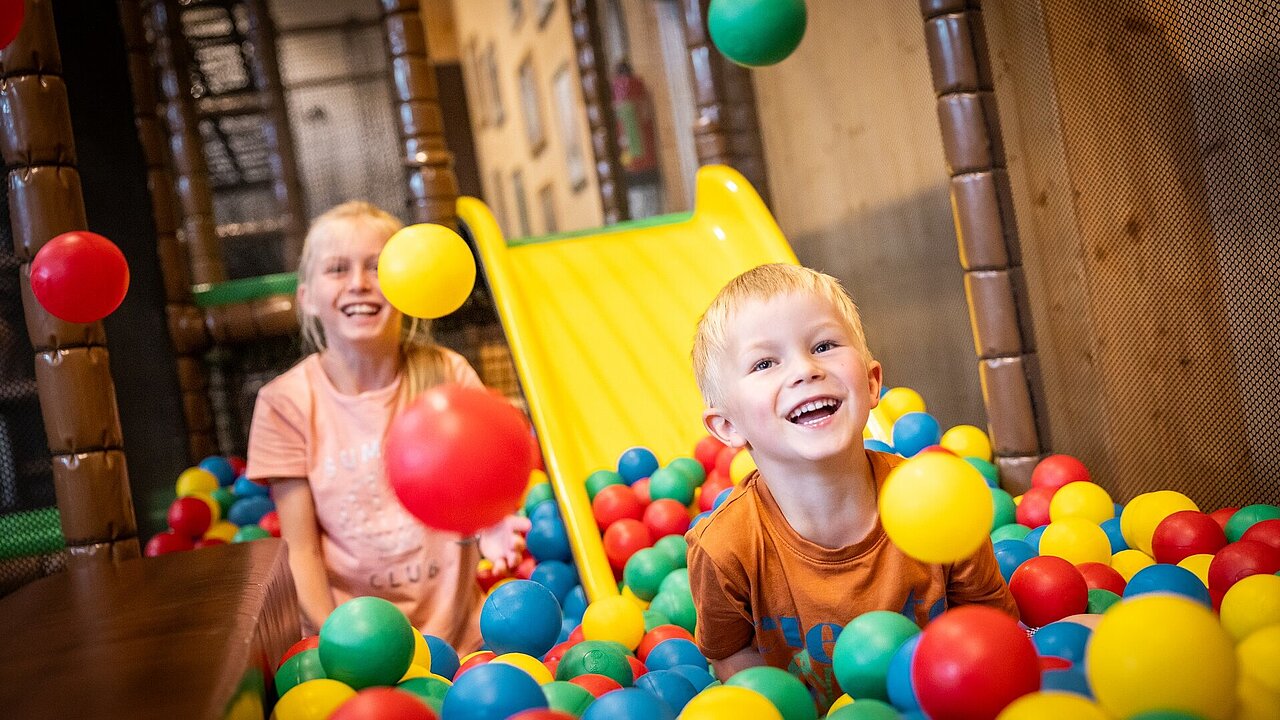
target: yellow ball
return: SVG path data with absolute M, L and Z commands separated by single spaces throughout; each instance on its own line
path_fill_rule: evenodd
M 907 555 L 927 563 L 949 563 L 968 558 L 987 540 L 994 513 L 990 490 L 979 471 L 962 459 L 946 453 L 927 453 L 910 459 L 895 468 L 884 482 L 879 497 L 879 509 L 886 534 Z
M 1235 647 L 1241 675 L 1263 684 L 1270 692 L 1280 694 L 1280 625 L 1272 625 L 1253 632 Z
M 1280 576 L 1264 574 L 1259 574 L 1243 578 L 1230 587 L 1223 597 L 1220 607 L 1220 618 L 1223 626 L 1237 642 L 1242 640 L 1257 630 L 1272 625 L 1280 625 Z
M 924 400 L 920 394 L 910 388 L 902 387 L 897 387 L 889 390 L 881 397 L 878 407 L 889 427 L 902 416 L 910 412 L 926 412 L 926 406 Z
M 588 605 L 581 623 L 584 638 L 588 640 L 600 640 L 617 642 L 632 651 L 637 647 L 644 635 L 644 620 L 643 611 L 631 600 L 621 595 L 599 598 Z
M 199 499 L 209 507 L 211 514 L 211 526 L 221 520 L 221 505 L 207 492 L 191 492 L 189 496 Z
M 1102 707 L 1116 717 L 1127 717 L 1150 710 L 1174 710 L 1200 716 L 1208 720 L 1227 720 L 1231 717 L 1235 700 L 1237 676 L 1235 647 L 1211 611 L 1194 601 L 1180 596 L 1151 594 L 1129 599 L 1115 605 L 1102 617 L 1087 646 L 1085 667 L 1090 686 Z
M 827 716 L 830 717 L 830 715 L 841 708 L 851 704 L 854 702 L 853 698 L 846 693 L 841 695 L 840 697 L 835 700 L 828 711 Z
M 204 538 L 211 539 L 220 539 L 227 543 L 231 543 L 239 528 L 228 521 L 218 521 L 209 528 L 204 535 Z
M 531 656 L 523 653 L 514 652 L 497 656 L 490 662 L 506 664 L 516 667 L 530 675 L 540 686 L 555 681 L 550 671 L 543 663 Z
M 336 680 L 322 678 L 309 680 L 293 687 L 280 699 L 271 715 L 272 720 L 325 720 L 341 705 L 357 693 L 354 689 Z
M 1074 565 L 1090 562 L 1109 563 L 1111 559 L 1111 546 L 1105 532 L 1096 524 L 1082 517 L 1070 517 L 1052 522 L 1044 530 L 1039 543 L 1039 554 L 1061 557 Z
M 517 579 L 514 577 L 507 577 L 499 580 L 491 586 L 489 590 L 489 594 L 491 594 L 497 589 L 503 585 L 512 582 Z
M 990 441 L 984 431 L 972 425 L 957 425 L 944 433 L 941 438 L 940 445 L 961 457 L 976 457 L 990 462 L 992 455 L 992 450 Z
M 1114 516 L 1114 502 L 1105 489 L 1092 482 L 1076 481 L 1067 484 L 1056 491 L 1051 500 L 1049 509 L 1051 521 L 1057 521 L 1072 517 L 1080 517 L 1098 525 Z
M 1016 507 L 1020 505 L 1023 499 L 1024 495 L 1020 494 L 1012 498 Z
M 420 666 L 429 670 L 431 666 L 431 654 L 429 646 L 421 632 L 414 629 L 414 654 L 411 661 L 411 664 Z
M 428 677 L 433 676 L 427 667 L 411 663 L 400 680 L 397 682 L 403 682 L 407 680 L 415 678 Z
M 1177 565 L 1192 572 L 1199 578 L 1206 588 L 1208 587 L 1208 570 L 1214 556 L 1211 554 L 1195 554 L 1187 557 L 1177 563 Z
M 175 485 L 176 497 L 182 497 L 198 493 L 210 493 L 219 487 L 217 477 L 205 469 L 197 467 L 192 467 L 183 471 L 179 476 Z
M 1155 560 L 1141 551 L 1132 549 L 1127 549 L 1115 554 L 1111 557 L 1110 564 L 1124 579 L 1127 583 L 1136 573 L 1144 568 L 1155 564 Z
M 1234 720 L 1280 720 L 1280 693 L 1271 691 L 1266 685 L 1252 677 L 1242 676 L 1237 687 L 1237 705 Z
M 782 716 L 776 706 L 758 692 L 741 687 L 720 685 L 708 688 L 695 696 L 686 705 L 680 715 L 680 720 L 768 720 L 782 720 Z
M 457 233 L 441 225 L 429 224 L 415 224 L 404 228 L 394 234 L 383 247 L 378 264 L 378 279 L 382 292 L 391 304 L 406 315 L 430 319 L 444 316 L 458 309 L 470 294 L 475 282 L 476 266 L 470 249 Z
M 544 471 L 534 468 L 536 469 L 531 470 L 527 487 L 531 488 L 537 485 L 543 484 L 547 484 L 549 481 L 548 477 Z
M 748 451 L 742 450 L 735 455 L 730 466 L 730 478 L 733 484 L 738 484 L 752 472 L 757 469 L 756 463 Z
M 633 590 L 628 586 L 624 586 L 620 594 L 620 595 L 633 603 L 642 611 L 647 610 L 650 605 L 650 602 L 643 600 L 634 594 Z
M 1110 720 L 1099 706 L 1081 695 L 1058 691 L 1038 691 L 1019 698 L 1003 709 L 996 720 L 1059 720 L 1067 718 L 1074 720 Z
M 1122 535 L 1130 548 L 1140 550 L 1148 555 L 1153 555 L 1152 538 L 1157 525 L 1172 513 L 1184 510 L 1198 510 L 1198 506 L 1186 496 L 1176 491 L 1162 490 L 1137 496 L 1123 509 L 1120 522 Z

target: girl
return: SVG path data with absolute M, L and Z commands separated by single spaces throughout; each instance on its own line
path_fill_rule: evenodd
M 375 271 L 383 245 L 403 224 L 368 202 L 347 202 L 317 217 L 306 236 L 298 270 L 297 304 L 304 341 L 317 351 L 259 390 L 250 432 L 246 475 L 253 480 L 270 483 L 290 557 L 305 633 L 315 633 L 336 605 L 354 596 L 373 595 L 393 601 L 419 630 L 443 638 L 462 653 L 479 648 L 478 616 L 482 598 L 474 573 L 482 552 L 500 570 L 517 560 L 518 529 L 527 529 L 527 521 L 513 517 L 480 535 L 478 543 L 424 526 L 400 505 L 385 475 L 382 457 L 383 438 L 393 417 L 418 393 L 440 383 L 482 387 L 477 374 L 461 356 L 430 341 L 425 320 L 408 320 L 383 297 Z

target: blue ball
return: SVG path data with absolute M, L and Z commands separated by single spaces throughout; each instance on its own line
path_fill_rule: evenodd
M 650 693 L 667 704 L 677 714 L 682 711 L 685 705 L 696 695 L 698 691 L 691 682 L 677 671 L 673 669 L 648 672 L 635 679 L 635 687 Z
M 937 420 L 927 413 L 923 412 L 909 412 L 900 417 L 894 424 L 892 431 L 892 444 L 899 454 L 905 457 L 912 457 L 925 448 L 939 443 L 941 438 L 941 429 Z
M 1042 673 L 1041 691 L 1056 691 L 1073 693 L 1093 700 L 1092 691 L 1085 672 L 1079 664 L 1070 668 L 1055 670 L 1049 670 Z
M 887 676 L 887 687 L 890 703 L 902 713 L 921 710 L 911 676 L 911 668 L 922 633 L 911 637 L 895 652 L 890 661 Z
M 265 485 L 261 485 L 250 480 L 246 476 L 242 475 L 234 481 L 232 488 L 235 495 L 240 498 L 269 495 L 269 488 Z
M 485 642 L 497 655 L 519 652 L 541 658 L 556 642 L 559 636 L 563 619 L 560 606 L 552 592 L 536 582 L 525 580 L 513 580 L 494 589 L 483 605 L 480 620 L 480 629 Z
M 882 441 L 875 439 L 864 439 L 864 449 L 887 453 L 894 453 L 894 449 L 888 444 Z
M 528 518 L 531 523 L 541 520 L 553 520 L 557 522 L 562 522 L 560 511 L 557 503 L 551 499 L 537 504 L 528 514 Z
M 559 560 L 548 560 L 537 565 L 531 575 L 530 580 L 539 583 L 551 590 L 559 603 L 563 606 L 568 594 L 579 582 L 577 571 L 573 565 Z
M 707 665 L 703 664 L 701 665 L 678 665 L 670 668 L 671 671 L 677 673 L 690 682 L 698 693 L 713 683 L 715 679 L 708 670 Z
M 241 497 L 235 501 L 227 512 L 227 520 L 238 526 L 257 524 L 265 514 L 275 509 L 274 504 L 269 497 L 261 496 Z
M 1129 548 L 1121 532 L 1120 517 L 1118 513 L 1116 516 L 1104 521 L 1100 525 L 1110 543 L 1111 551 L 1113 555 Z
M 725 502 L 732 492 L 733 487 L 728 487 L 719 492 L 713 502 L 713 506 L 712 510 L 716 509 Z
M 430 672 L 451 680 L 456 673 L 460 666 L 460 659 L 454 648 L 441 638 L 423 633 L 431 654 Z
M 577 585 L 568 592 L 563 603 L 563 613 L 566 618 L 573 618 L 580 622 L 585 613 L 588 602 L 584 589 L 581 585 Z
M 697 527 L 698 523 L 710 516 L 711 511 L 706 511 L 699 514 L 692 519 L 690 523 L 690 529 Z
M 629 486 L 638 480 L 650 476 L 660 465 L 654 453 L 647 448 L 641 447 L 633 447 L 623 452 L 619 458 L 617 471 Z
M 1023 563 L 1036 556 L 1036 551 L 1032 546 L 1023 540 L 1005 539 L 994 544 L 993 549 L 1002 576 L 1007 584 L 1010 580 L 1015 570 Z
M 565 616 L 562 621 L 560 631 L 557 640 L 557 644 L 568 641 L 572 633 L 581 624 L 581 619 Z M 545 659 L 544 657 L 538 659 Z
M 548 707 L 548 702 L 539 685 L 531 676 L 519 668 L 502 663 L 487 663 L 471 669 L 460 677 L 449 689 L 445 696 L 441 711 L 442 720 L 503 720 L 524 710 Z
M 566 562 L 572 562 L 572 552 L 565 525 L 557 518 L 547 518 L 543 517 L 532 521 L 530 529 L 526 536 L 526 546 L 528 550 L 539 563 L 555 560 Z
M 1039 553 L 1039 546 L 1041 538 L 1047 527 L 1047 524 L 1033 529 L 1024 536 L 1023 541 L 1030 545 L 1037 554 Z
M 237 475 L 230 463 L 227 459 L 221 456 L 209 456 L 200 461 L 198 466 L 214 475 L 218 480 L 219 485 L 224 487 L 232 485 L 237 480 Z
M 1132 576 L 1126 585 L 1123 594 L 1124 599 L 1151 593 L 1171 593 L 1178 594 L 1199 602 L 1207 607 L 1211 605 L 1209 591 L 1196 575 L 1191 571 L 1176 565 L 1166 564 L 1155 564 L 1142 569 Z
M 605 693 L 591 703 L 581 716 L 581 720 L 675 720 L 677 714 L 668 704 L 651 693 L 632 687 Z
M 1032 640 L 1036 648 L 1038 655 L 1061 658 L 1074 663 L 1084 663 L 1085 649 L 1092 630 L 1078 623 L 1057 621 L 1044 626 L 1038 630 Z
M 650 671 L 659 670 L 668 670 L 680 665 L 692 665 L 706 668 L 708 662 L 693 642 L 683 638 L 670 638 L 659 643 L 651 649 L 645 661 L 645 665 Z

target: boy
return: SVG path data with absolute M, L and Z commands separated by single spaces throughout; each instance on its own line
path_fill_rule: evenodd
M 722 289 L 699 322 L 693 352 L 694 372 L 705 401 L 704 426 L 727 446 L 749 449 L 759 470 L 736 487 L 719 509 L 687 534 L 689 578 L 697 613 L 696 641 L 722 680 L 747 667 L 768 664 L 804 677 L 824 709 L 841 694 L 831 669 L 831 654 L 840 629 L 857 615 L 874 610 L 899 611 L 922 626 L 950 605 L 985 603 L 1017 616 L 1016 606 L 999 572 L 989 543 L 970 559 L 949 566 L 931 565 L 909 558 L 888 540 L 878 520 L 877 489 L 901 457 L 862 449 L 863 431 L 870 411 L 879 401 L 882 368 L 869 354 L 856 308 L 836 279 L 809 269 L 790 265 L 765 265 L 741 274 Z

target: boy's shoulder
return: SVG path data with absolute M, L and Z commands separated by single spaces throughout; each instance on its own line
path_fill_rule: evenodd
M 686 540 L 690 548 L 698 548 L 714 556 L 730 553 L 733 549 L 751 546 L 743 541 L 757 532 L 762 524 L 758 499 L 758 484 L 760 480 L 758 473 L 754 472 L 733 488 L 731 493 L 720 506 L 686 533 Z

